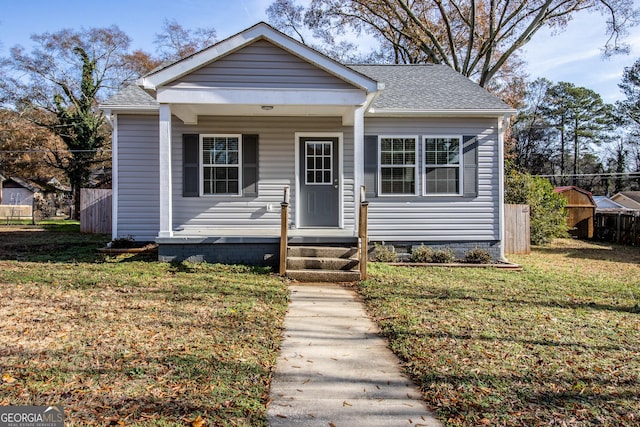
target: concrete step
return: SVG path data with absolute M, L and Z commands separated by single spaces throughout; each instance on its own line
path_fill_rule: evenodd
M 296 270 L 314 269 L 325 270 L 341 270 L 345 271 L 358 269 L 359 263 L 358 259 L 347 258 L 309 257 L 289 256 L 287 259 L 287 269 Z
M 288 278 L 302 282 L 354 282 L 360 280 L 360 271 L 329 270 L 307 269 L 303 269 L 301 270 L 287 270 L 286 275 Z
M 349 247 L 316 246 L 300 246 L 290 245 L 288 248 L 288 257 L 313 257 L 336 258 L 357 258 L 357 248 Z

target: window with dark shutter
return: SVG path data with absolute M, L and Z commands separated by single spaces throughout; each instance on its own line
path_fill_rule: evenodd
M 183 134 L 183 197 L 199 197 L 199 134 Z
M 373 198 L 377 196 L 377 186 L 378 156 L 378 135 L 365 135 L 364 140 L 364 183 L 366 192 L 365 197 L 368 199 Z
M 463 196 L 465 197 L 474 198 L 478 196 L 478 136 L 463 136 Z
M 258 147 L 259 135 L 243 134 L 242 139 L 243 148 L 242 173 L 243 190 L 242 193 L 243 197 L 258 197 Z

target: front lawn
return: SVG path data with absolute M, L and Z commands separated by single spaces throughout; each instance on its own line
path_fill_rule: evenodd
M 391 348 L 405 363 L 406 369 L 422 389 L 426 402 L 447 425 L 463 426 L 492 425 L 526 426 L 537 425 L 622 425 L 635 426 L 640 424 L 640 254 L 639 248 L 585 243 L 569 240 L 560 240 L 548 247 L 536 248 L 530 256 L 513 256 L 509 259 L 524 266 L 522 272 L 489 269 L 407 268 L 373 264 L 370 269 L 370 279 L 360 285 L 360 291 L 368 308 L 389 340 Z
M 68 425 L 266 425 L 265 411 L 269 385 L 278 350 L 282 323 L 287 303 L 287 290 L 283 281 L 264 270 L 245 267 L 198 264 L 172 264 L 152 262 L 139 257 L 102 259 L 94 253 L 108 238 L 56 230 L 2 228 L 0 235 L 0 405 L 64 405 Z

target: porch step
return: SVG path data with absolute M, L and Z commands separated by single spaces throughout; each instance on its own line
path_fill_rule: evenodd
M 313 282 L 351 282 L 360 280 L 360 276 L 358 254 L 357 248 L 344 246 L 307 246 L 293 245 L 288 247 L 287 266 L 286 276 L 297 281 Z
M 291 279 L 303 282 L 354 282 L 360 280 L 360 271 L 325 270 L 308 269 L 306 270 L 287 270 L 286 276 Z

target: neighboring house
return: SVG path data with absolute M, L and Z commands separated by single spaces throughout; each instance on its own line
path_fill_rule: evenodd
M 2 203 L 2 195 L 3 183 L 6 179 L 1 173 L 0 176 L 0 206 Z
M 592 196 L 597 206 L 596 211 L 597 213 L 604 212 L 626 212 L 630 211 L 630 209 L 618 203 L 611 199 L 606 196 Z
M 41 190 L 32 183 L 17 177 L 6 177 L 2 185 L 2 192 L 1 205 L 18 205 L 33 206 L 34 195 Z
M 465 77 L 443 65 L 343 65 L 261 23 L 182 60 L 151 72 L 100 106 L 113 125 L 113 238 L 132 236 L 138 240 L 157 240 L 161 260 L 199 259 L 230 262 L 260 263 L 277 252 L 280 223 L 280 207 L 286 187 L 290 188 L 290 237 L 301 242 L 331 243 L 355 240 L 361 187 L 365 184 L 369 210 L 369 241 L 408 246 L 424 244 L 452 248 L 460 253 L 476 247 L 488 250 L 497 259 L 503 259 L 503 133 L 513 109 Z
M 625 192 L 620 192 L 612 196 L 611 199 L 617 203 L 624 206 L 629 209 L 636 210 L 640 210 L 640 191 L 623 191 Z

